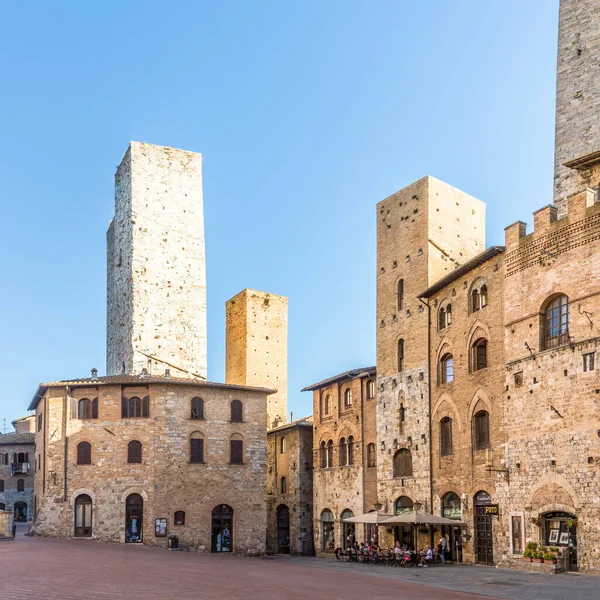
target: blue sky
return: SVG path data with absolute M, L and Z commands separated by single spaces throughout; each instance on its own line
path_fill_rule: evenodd
M 86 376 L 91 368 L 105 369 L 105 233 L 113 212 L 113 175 L 131 139 L 203 152 L 207 259 L 210 380 L 224 380 L 224 302 L 247 286 L 289 297 L 289 408 L 298 416 L 312 413 L 312 398 L 300 388 L 346 369 L 375 364 L 375 203 L 429 173 L 487 202 L 487 245 L 503 243 L 503 228 L 518 219 L 532 222 L 531 212 L 552 201 L 555 75 L 558 0 L 420 0 L 245 2 L 103 0 L 99 2 L 11 2 L 0 6 L 0 64 L 3 82 L 0 97 L 0 199 L 3 217 L 0 352 L 0 424 L 23 415 L 39 381 Z

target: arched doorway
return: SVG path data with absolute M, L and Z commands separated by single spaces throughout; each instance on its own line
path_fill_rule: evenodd
M 341 541 L 342 549 L 346 550 L 352 547 L 356 539 L 355 534 L 355 523 L 345 523 L 344 520 L 354 517 L 354 514 L 351 510 L 347 509 L 341 513 L 342 531 L 342 539 Z
M 75 518 L 74 533 L 75 537 L 92 537 L 92 498 L 88 495 L 83 494 L 78 496 L 75 501 Z
M 27 503 L 20 501 L 14 504 L 14 522 L 27 522 Z
M 546 546 L 552 547 L 567 548 L 569 555 L 569 570 L 578 571 L 577 560 L 577 517 L 570 513 L 559 511 L 554 511 L 540 515 L 542 528 L 542 538 Z
M 277 552 L 283 554 L 290 554 L 290 523 L 289 510 L 287 506 L 282 504 L 277 509 L 276 515 L 277 521 Z
M 130 494 L 126 500 L 126 519 L 125 542 L 128 543 L 141 543 L 143 540 L 143 499 L 141 495 L 137 494 Z
M 409 549 L 413 550 L 416 549 L 415 540 L 415 529 L 409 524 L 401 526 L 397 526 L 394 528 L 395 536 L 395 541 L 399 541 L 403 545 L 407 545 Z M 394 515 L 402 515 L 414 510 L 414 504 L 411 498 L 405 496 L 401 496 L 394 502 Z
M 458 523 L 461 521 L 461 502 L 459 496 L 453 492 L 449 492 L 442 497 L 442 516 L 446 518 L 456 520 L 458 525 L 442 525 L 441 532 L 446 538 L 448 542 L 446 550 L 446 559 L 462 562 L 462 548 L 460 526 Z
M 486 491 L 478 491 L 474 498 L 474 502 L 475 558 L 476 563 L 489 565 L 493 565 L 493 541 L 492 516 L 486 512 L 486 506 L 491 505 L 491 497 Z
M 321 514 L 321 551 L 328 551 L 326 550 L 335 551 L 335 543 L 334 522 L 333 513 L 328 509 L 324 509 Z
M 212 517 L 211 552 L 232 552 L 233 546 L 232 542 L 233 538 L 233 509 L 225 503 L 214 508 L 212 512 Z

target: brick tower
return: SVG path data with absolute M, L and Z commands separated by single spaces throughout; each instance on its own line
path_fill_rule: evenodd
M 426 176 L 378 203 L 377 208 L 377 380 L 378 392 L 377 415 L 377 458 L 379 502 L 387 501 L 387 511 L 394 510 L 390 503 L 402 495 L 430 506 L 428 437 L 429 433 L 428 374 L 428 309 L 418 298 L 429 286 L 484 250 L 485 246 L 485 203 L 433 177 Z M 409 449 L 415 476 L 405 479 L 392 476 L 394 453 Z M 434 320 L 436 312 L 432 307 L 431 313 Z
M 600 2 L 596 0 L 560 0 L 556 106 L 555 162 L 554 203 L 558 209 L 558 219 L 567 213 L 567 198 L 587 187 L 597 189 L 600 185 L 600 62 L 598 58 L 600 51 Z
M 198 153 L 132 141 L 115 174 L 115 214 L 107 233 L 107 374 L 135 374 L 147 369 L 150 374 L 163 374 L 168 367 L 173 376 L 206 378 L 207 362 L 206 331 L 206 287 L 201 158 Z
M 249 289 L 245 289 L 226 302 L 226 383 L 270 388 L 278 391 L 268 397 L 267 416 L 267 426 L 270 428 L 287 423 L 287 320 L 288 299 L 284 297 Z

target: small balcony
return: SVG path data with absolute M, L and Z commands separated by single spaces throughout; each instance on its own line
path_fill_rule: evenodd
M 543 350 L 547 350 L 559 347 L 570 343 L 571 339 L 568 329 L 561 332 L 554 335 L 547 334 L 543 336 L 542 342 L 542 346 Z
M 10 468 L 11 476 L 20 475 L 24 475 L 28 474 L 30 470 L 30 465 L 26 461 L 22 463 L 11 463 Z

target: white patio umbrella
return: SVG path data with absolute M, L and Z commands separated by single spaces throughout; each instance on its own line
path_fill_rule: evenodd
M 368 513 L 363 514 L 349 518 L 343 520 L 344 523 L 353 523 L 376 524 L 380 524 L 393 516 L 382 512 L 373 511 Z
M 412 511 L 394 516 L 380 522 L 381 524 L 390 525 L 403 525 L 407 524 L 412 525 L 431 525 L 435 524 L 454 525 L 460 525 L 459 521 L 431 514 L 419 512 L 420 511 Z

